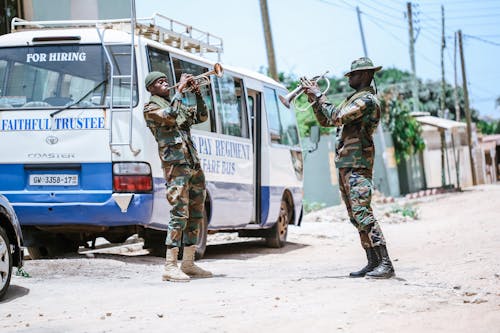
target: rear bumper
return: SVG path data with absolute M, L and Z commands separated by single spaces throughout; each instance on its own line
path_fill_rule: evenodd
M 44 226 L 57 226 L 75 224 L 81 225 L 104 226 L 146 225 L 150 222 L 153 204 L 153 194 L 134 194 L 126 212 L 123 212 L 109 192 L 106 200 L 102 202 L 24 202 L 20 200 L 20 195 L 11 195 L 18 200 L 11 202 L 15 210 L 21 225 Z M 10 197 L 8 193 L 6 197 Z

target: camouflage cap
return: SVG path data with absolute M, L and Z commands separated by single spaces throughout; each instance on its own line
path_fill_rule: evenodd
M 164 78 L 168 77 L 164 73 L 157 71 L 152 71 L 146 76 L 145 80 L 145 84 L 146 88 L 147 88 L 158 79 L 160 78 Z
M 376 72 L 382 69 L 382 66 L 374 66 L 372 60 L 367 57 L 361 57 L 361 58 L 354 60 L 351 64 L 351 70 L 343 75 L 346 77 L 350 76 L 352 72 L 366 70 L 372 70 Z

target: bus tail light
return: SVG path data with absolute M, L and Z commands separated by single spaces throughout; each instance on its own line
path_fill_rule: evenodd
M 149 164 L 140 162 L 120 162 L 113 164 L 113 188 L 115 192 L 150 192 L 153 188 L 153 183 L 151 171 Z

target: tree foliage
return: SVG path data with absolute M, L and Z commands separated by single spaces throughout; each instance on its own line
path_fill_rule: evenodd
M 393 141 L 395 149 L 395 156 L 398 163 L 408 158 L 415 153 L 421 151 L 426 147 L 421 135 L 422 130 L 420 125 L 413 116 L 410 115 L 410 105 L 407 100 L 393 99 L 385 103 L 387 111 L 384 121 L 386 128 L 390 131 Z

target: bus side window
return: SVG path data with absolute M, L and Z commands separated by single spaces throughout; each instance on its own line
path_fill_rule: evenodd
M 195 76 L 202 74 L 208 71 L 208 68 L 184 61 L 176 58 L 172 58 L 176 81 L 177 83 L 180 79 L 180 76 L 184 73 L 191 74 Z M 210 85 L 204 85 L 200 87 L 202 96 L 208 110 L 208 114 L 209 116 L 208 120 L 202 123 L 194 124 L 192 128 L 209 132 L 212 131 L 213 126 L 212 125 L 213 102 L 211 88 L 210 90 Z M 184 94 L 183 103 L 186 105 L 192 106 L 196 105 L 196 97 L 194 93 L 189 92 Z
M 265 104 L 268 121 L 269 130 L 271 138 L 271 142 L 289 146 L 299 146 L 299 136 L 294 111 L 286 108 L 282 103 L 278 102 L 276 90 L 266 87 L 264 92 L 265 98 Z
M 255 120 L 255 114 L 254 107 L 255 101 L 253 96 L 248 96 L 248 103 L 250 115 L 250 127 L 252 134 Z
M 220 78 L 214 78 L 214 85 L 217 103 L 217 113 L 221 128 L 221 133 L 228 135 L 249 138 L 248 123 L 248 117 L 245 104 L 245 99 L 243 95 L 243 87 L 242 80 L 225 74 Z
M 265 105 L 268 121 L 268 123 L 271 141 L 273 143 L 281 143 L 281 125 L 279 117 L 279 112 L 276 95 L 274 89 L 269 88 L 265 87 L 264 92 Z

